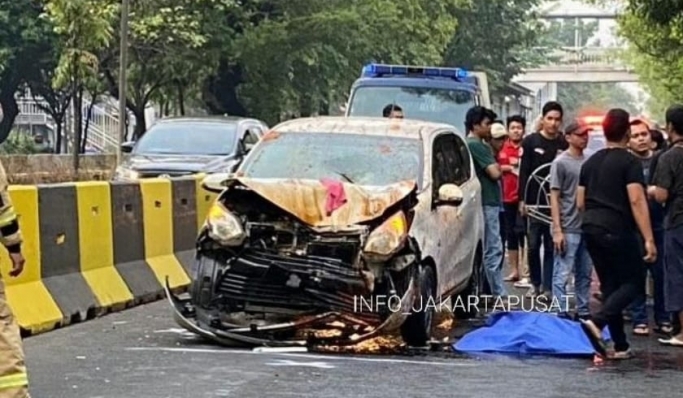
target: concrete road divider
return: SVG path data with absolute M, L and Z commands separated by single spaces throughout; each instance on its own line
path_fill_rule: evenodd
M 106 182 L 82 182 L 62 184 L 10 187 L 24 237 L 25 271 L 17 278 L 9 277 L 10 260 L 4 248 L 0 254 L 0 259 L 9 302 L 24 333 L 35 334 L 163 297 L 163 285 L 167 277 L 173 289 L 183 291 L 189 284 L 197 231 L 216 195 L 206 191 L 200 185 L 202 175 L 194 178 L 142 180 L 138 183 Z

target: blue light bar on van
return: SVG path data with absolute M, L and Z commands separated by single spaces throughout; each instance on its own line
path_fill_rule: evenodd
M 372 63 L 364 66 L 361 73 L 362 77 L 378 77 L 390 75 L 395 76 L 420 75 L 427 77 L 441 77 L 457 79 L 464 78 L 468 76 L 467 70 L 460 68 L 432 67 L 394 65 L 376 64 Z

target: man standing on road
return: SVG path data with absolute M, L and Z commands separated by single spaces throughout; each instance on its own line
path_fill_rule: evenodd
M 582 226 L 588 250 L 599 278 L 603 301 L 602 308 L 589 320 L 582 320 L 582 326 L 596 349 L 604 357 L 607 353 L 601 334 L 602 329 L 607 325 L 614 345 L 614 352 L 608 356 L 613 359 L 627 359 L 633 357 L 624 329 L 623 311 L 636 297 L 645 291 L 645 267 L 642 260 L 652 263 L 656 260 L 657 252 L 652 230 L 641 163 L 627 148 L 630 128 L 629 114 L 624 109 L 611 109 L 603 119 L 603 128 L 607 146 L 594 154 L 585 161 L 581 169 L 577 201 L 579 209 L 585 211 L 582 215 Z
M 486 142 L 491 138 L 491 124 L 496 118 L 496 114 L 489 109 L 479 106 L 475 106 L 468 110 L 466 115 L 465 126 L 468 133 L 467 144 L 473 159 L 477 176 L 480 181 L 485 228 L 485 237 L 483 263 L 487 281 L 493 296 L 506 296 L 507 292 L 503 284 L 502 271 L 503 248 L 500 232 L 500 214 L 501 193 L 498 181 L 501 177 L 501 170 L 494 157 L 492 149 Z
M 507 122 L 508 128 L 508 138 L 504 143 L 497 157 L 502 172 L 503 198 L 505 234 L 504 244 L 506 243 L 511 273 L 505 280 L 515 282 L 514 287 L 527 288 L 531 286 L 528 280 L 528 270 L 523 261 L 520 250 L 523 251 L 525 246 L 525 223 L 519 212 L 519 168 L 522 151 L 521 144 L 526 126 L 526 119 L 520 115 L 515 115 L 508 118 Z
M 5 291 L 5 286 L 0 274 L 0 398 L 29 398 L 28 387 L 28 379 L 19 327 L 8 303 Z M 12 270 L 8 273 L 12 277 L 17 277 L 22 273 L 25 261 L 21 251 L 22 238 L 16 214 L 8 190 L 8 183 L 4 167 L 0 163 L 0 240 L 9 253 L 9 257 L 12 263 Z
M 576 204 L 576 195 L 579 183 L 581 167 L 586 158 L 584 151 L 588 144 L 589 127 L 575 122 L 568 126 L 565 132 L 565 138 L 569 145 L 569 149 L 560 154 L 552 163 L 550 177 L 552 226 L 555 251 L 553 272 L 553 295 L 561 306 L 568 304 L 566 289 L 573 269 L 575 282 L 576 314 L 577 319 L 588 319 L 590 315 L 589 300 L 592 269 L 592 264 L 581 229 L 581 217 Z M 560 316 L 569 317 L 569 308 L 560 308 Z
M 673 346 L 683 347 L 683 332 L 681 328 L 683 322 L 683 183 L 683 106 L 676 105 L 669 108 L 666 113 L 666 123 L 671 144 L 670 148 L 660 156 L 656 168 L 653 187 L 650 192 L 659 203 L 666 203 L 666 210 L 664 248 L 664 268 L 665 304 L 666 310 L 675 314 L 676 318 L 676 329 L 673 336 L 667 339 L 659 339 L 660 343 Z
M 631 121 L 629 146 L 630 150 L 640 161 L 643 168 L 644 177 L 646 184 L 651 185 L 653 180 L 654 168 L 653 160 L 658 154 L 652 148 L 654 148 L 650 127 L 643 119 L 635 119 Z M 648 269 L 653 278 L 654 286 L 654 317 L 657 331 L 666 334 L 671 332 L 670 314 L 665 311 L 664 302 L 663 256 L 659 255 L 655 262 L 649 265 Z M 646 296 L 644 292 L 635 299 L 630 307 L 633 324 L 633 334 L 644 336 L 649 335 L 648 314 L 646 303 Z M 663 206 L 650 198 L 649 205 L 650 217 L 656 246 L 659 253 L 663 253 L 664 230 L 663 228 L 665 213 Z
M 542 128 L 538 133 L 527 135 L 522 142 L 522 156 L 519 174 L 519 211 L 524 218 L 528 215 L 526 205 L 540 205 L 549 206 L 549 203 L 545 203 L 543 198 L 539 198 L 539 193 L 541 186 L 537 181 L 531 181 L 530 177 L 539 167 L 550 164 L 558 154 L 567 149 L 568 145 L 560 131 L 563 114 L 563 108 L 559 103 L 552 101 L 543 105 L 541 122 Z M 553 259 L 553 246 L 552 237 L 549 225 L 542 221 L 528 218 L 528 240 L 527 245 L 529 266 L 531 277 L 532 287 L 526 295 L 530 297 L 552 291 Z M 544 170 L 536 175 L 542 178 L 547 177 L 549 170 Z M 542 243 L 544 247 L 543 266 L 541 262 L 541 247 Z

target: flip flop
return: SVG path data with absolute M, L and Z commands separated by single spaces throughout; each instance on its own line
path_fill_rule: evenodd
M 675 337 L 672 337 L 668 339 L 658 339 L 659 343 L 663 345 L 674 346 L 679 347 L 683 347 L 683 341 L 680 340 Z
M 649 330 L 648 325 L 644 324 L 637 324 L 633 329 L 633 334 L 639 336 L 649 336 Z

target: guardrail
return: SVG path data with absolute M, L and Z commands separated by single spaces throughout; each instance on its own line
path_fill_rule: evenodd
M 164 284 L 167 276 L 173 289 L 182 291 L 190 284 L 189 271 L 193 259 L 196 234 L 216 196 L 200 187 L 202 175 L 192 178 L 152 179 L 134 183 L 92 182 L 28 186 L 10 186 L 10 194 L 15 206 L 24 240 L 23 249 L 26 260 L 24 272 L 17 278 L 5 277 L 8 301 L 25 336 L 36 334 L 162 298 Z M 2 249 L 0 256 L 6 270 L 10 262 L 6 250 Z

